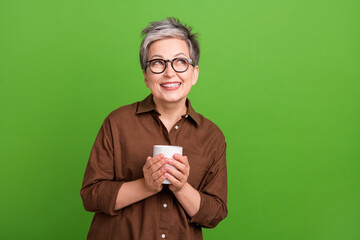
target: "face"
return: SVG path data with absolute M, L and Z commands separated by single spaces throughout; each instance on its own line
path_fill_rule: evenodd
M 145 83 L 152 93 L 156 104 L 179 103 L 185 103 L 188 94 L 192 86 L 197 82 L 198 76 L 198 66 L 194 67 L 191 64 L 186 72 L 179 73 L 174 71 L 170 62 L 167 62 L 167 67 L 163 73 L 157 74 L 152 73 L 148 66 L 144 72 Z M 187 43 L 183 40 L 175 38 L 166 38 L 168 39 L 157 40 L 150 45 L 148 52 L 148 60 L 157 59 L 171 60 L 178 57 L 184 57 L 190 59 L 189 49 Z

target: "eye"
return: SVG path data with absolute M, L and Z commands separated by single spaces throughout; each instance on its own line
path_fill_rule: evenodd
M 180 59 L 176 59 L 176 64 L 181 65 L 187 65 L 187 60 L 186 59 L 178 58 Z
M 150 65 L 154 67 L 163 66 L 164 65 L 164 61 L 159 59 L 159 61 L 157 58 L 156 60 L 152 60 L 150 64 L 152 64 Z

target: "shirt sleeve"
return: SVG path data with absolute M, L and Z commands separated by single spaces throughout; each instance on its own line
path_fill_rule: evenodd
M 218 145 L 220 146 L 218 150 L 219 154 L 215 162 L 214 162 L 205 176 L 204 180 L 199 189 L 199 192 L 201 199 L 199 211 L 189 220 L 190 223 L 194 223 L 202 227 L 209 228 L 213 228 L 222 220 L 228 215 L 227 204 L 227 179 L 226 156 L 226 146 L 225 139 L 223 139 L 222 144 Z
M 80 191 L 84 207 L 87 211 L 96 212 L 103 212 L 110 215 L 118 215 L 120 211 L 115 211 L 115 205 L 118 192 L 123 182 L 119 181 L 115 181 L 114 166 L 114 149 L 112 132 L 109 118 L 106 118 L 103 123 L 97 136 L 94 144 L 92 148 L 90 156 L 85 172 L 82 187 Z

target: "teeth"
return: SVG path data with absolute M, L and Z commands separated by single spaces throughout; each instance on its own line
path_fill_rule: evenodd
M 171 83 L 169 84 L 161 84 L 161 86 L 169 88 L 177 87 L 180 86 L 180 83 Z

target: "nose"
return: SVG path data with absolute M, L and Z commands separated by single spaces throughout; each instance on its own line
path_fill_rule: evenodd
M 164 73 L 165 76 L 170 77 L 174 76 L 176 73 L 174 69 L 173 69 L 170 61 L 166 62 L 167 65 L 165 70 Z

